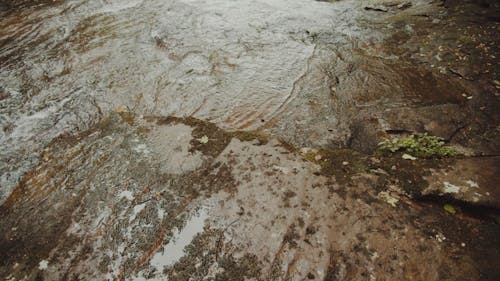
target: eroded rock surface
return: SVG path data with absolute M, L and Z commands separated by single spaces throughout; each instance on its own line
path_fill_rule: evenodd
M 354 173 L 348 183 L 339 184 L 334 177 L 322 174 L 320 166 L 305 159 L 276 140 L 262 141 L 257 136 L 238 139 L 238 134 L 224 132 L 211 124 L 191 119 L 140 117 L 128 112 L 120 112 L 105 118 L 94 127 L 75 136 L 60 136 L 44 149 L 40 165 L 27 174 L 2 207 L 0 275 L 7 280 L 164 280 L 185 280 L 192 278 L 199 280 L 322 280 L 404 279 L 421 280 L 493 279 L 498 259 L 498 224 L 470 218 L 458 219 L 431 205 L 423 207 L 400 200 L 395 203 L 387 201 L 387 192 L 377 189 L 377 173 L 367 174 L 361 171 Z M 489 260 L 476 261 L 479 252 Z
M 10 1 L 0 3 L 0 276 L 1 280 L 449 280 L 500 280 L 500 207 L 498 160 L 500 135 L 498 1 L 428 0 L 394 1 L 230 0 Z M 461 154 L 452 159 L 423 159 L 373 156 L 382 139 L 422 132 L 442 138 Z

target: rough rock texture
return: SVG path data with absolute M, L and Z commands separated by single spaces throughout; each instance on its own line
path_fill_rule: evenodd
M 494 0 L 328 1 L 300 0 L 195 0 L 17 1 L 9 0 L 0 2 L 0 279 L 7 280 L 268 280 L 500 280 L 500 233 L 499 154 L 500 132 L 499 19 L 500 3 Z M 449 159 L 402 159 L 400 154 L 380 158 L 373 153 L 381 140 L 414 133 L 426 133 L 443 138 L 462 154 Z
M 193 119 L 138 117 L 131 113 L 121 111 L 106 118 L 94 127 L 75 136 L 60 136 L 44 149 L 40 165 L 27 174 L 1 208 L 0 275 L 6 280 L 159 280 L 167 276 L 171 280 L 323 280 L 496 280 L 499 254 L 498 224 L 481 219 L 468 218 L 466 213 L 459 219 L 432 205 L 420 205 L 405 199 L 404 195 L 377 186 L 379 172 L 366 173 L 362 168 L 341 184 L 318 164 L 307 161 L 297 152 L 288 150 L 281 142 L 260 140 L 245 133 L 227 133 L 210 124 Z
M 499 132 L 498 127 L 499 113 L 498 86 L 499 77 L 498 24 L 497 15 L 500 9 L 497 1 L 449 1 L 360 1 L 364 7 L 379 7 L 366 10 L 364 16 L 356 20 L 363 28 L 376 29 L 373 33 L 383 35 L 365 40 L 354 38 L 350 44 L 338 44 L 325 34 L 320 34 L 315 41 L 318 55 L 311 59 L 309 70 L 296 85 L 310 90 L 295 97 L 284 111 L 263 126 L 265 131 L 283 136 L 289 141 L 302 146 L 327 145 L 331 147 L 348 147 L 370 153 L 377 148 L 376 144 L 382 140 L 401 133 L 427 133 L 440 136 L 452 143 L 470 148 L 474 155 L 498 155 Z M 318 54 L 330 54 L 325 58 Z
M 500 209 L 500 191 L 498 187 L 498 183 L 500 172 L 500 157 L 488 157 L 484 158 L 476 158 L 462 159 L 458 160 L 451 165 L 444 169 L 434 171 L 426 179 L 430 184 L 426 189 L 422 191 L 422 195 L 429 195 L 448 196 L 460 201 L 463 201 L 474 205 L 485 206 Z

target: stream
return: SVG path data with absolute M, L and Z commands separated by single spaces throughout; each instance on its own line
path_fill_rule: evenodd
M 255 130 L 261 127 L 284 111 L 290 112 L 302 110 L 289 105 L 295 98 L 328 88 L 325 75 L 317 72 L 321 62 L 327 61 L 332 53 L 324 50 L 350 45 L 354 41 L 366 41 L 379 35 L 375 32 L 361 28 L 357 22 L 362 10 L 359 1 L 343 1 L 334 5 L 324 2 L 298 0 L 182 1 L 128 0 L 78 1 L 26 1 L 7 3 L 1 13 L 0 32 L 0 104 L 0 144 L 1 198 L 5 197 L 24 173 L 36 164 L 42 148 L 55 137 L 63 133 L 74 133 L 88 128 L 116 107 L 125 107 L 139 114 L 169 116 L 191 116 L 213 122 L 225 129 L 236 130 Z

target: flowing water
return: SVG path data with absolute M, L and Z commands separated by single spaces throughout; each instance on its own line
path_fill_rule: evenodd
M 350 147 L 367 152 L 375 147 L 381 131 L 426 131 L 450 140 L 469 119 L 484 120 L 473 126 L 488 133 L 483 116 L 472 117 L 465 108 L 463 94 L 471 91 L 441 75 L 450 67 L 443 60 L 456 45 L 456 38 L 463 33 L 452 23 L 445 27 L 438 24 L 447 12 L 438 1 L 415 0 L 408 4 L 378 0 L 348 0 L 331 2 L 308 0 L 190 0 L 10 1 L 0 4 L 0 144 L 0 198 L 5 198 L 23 175 L 37 164 L 43 148 L 58 135 L 86 130 L 114 110 L 128 110 L 139 115 L 188 116 L 210 121 L 227 130 L 257 130 L 280 137 L 298 146 L 321 146 Z M 446 28 L 449 38 L 440 36 L 432 28 Z M 367 7 L 381 7 L 384 13 Z M 494 142 L 486 141 L 494 151 Z
M 417 193 L 428 184 L 451 185 L 462 191 L 472 187 L 474 204 L 497 204 L 496 181 L 498 157 L 459 160 L 425 160 L 407 161 L 398 157 L 386 158 L 335 148 L 350 148 L 371 154 L 382 138 L 424 131 L 467 149 L 467 155 L 498 155 L 498 104 L 492 89 L 498 89 L 498 73 L 490 59 L 500 56 L 487 39 L 494 37 L 495 22 L 494 11 L 466 1 L 400 0 L 353 0 L 331 1 L 299 0 L 43 0 L 5 0 L 0 5 L 0 276 L 8 280 L 185 280 L 189 278 L 239 280 L 244 277 L 267 280 L 298 280 L 431 279 L 479 280 L 486 271 L 495 281 L 498 252 L 485 250 L 498 248 L 498 223 L 459 219 L 443 211 L 442 204 L 421 206 L 408 195 Z M 478 29 L 486 36 L 478 50 Z M 462 29 L 475 19 L 475 30 Z M 264 138 L 261 133 L 282 139 Z M 475 60 L 462 59 L 465 53 Z
M 331 46 L 348 44 L 355 38 L 367 37 L 364 30 L 356 25 L 356 16 L 359 6 L 355 0 L 333 4 L 324 2 L 297 0 L 235 1 L 221 0 L 207 1 L 185 0 L 166 1 L 154 0 L 133 0 L 77 1 L 8 2 L 4 4 L 0 24 L 1 101 L 0 163 L 2 194 L 11 189 L 21 175 L 36 163 L 41 147 L 61 133 L 78 131 L 87 128 L 116 107 L 125 106 L 139 114 L 189 116 L 209 120 L 227 129 L 257 129 L 284 110 L 293 98 L 311 91 L 303 81 L 311 70 L 312 60 L 320 61 L 324 59 L 316 42 L 319 37 L 327 38 Z

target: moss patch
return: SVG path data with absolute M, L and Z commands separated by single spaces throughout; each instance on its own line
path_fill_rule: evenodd
M 228 132 L 229 135 L 242 141 L 252 141 L 256 140 L 258 141 L 260 145 L 266 144 L 269 140 L 269 137 L 267 136 L 254 131 L 231 131 L 233 132 Z
M 149 121 L 155 121 L 159 125 L 176 124 L 181 123 L 192 127 L 193 129 L 192 135 L 194 139 L 190 142 L 191 146 L 190 151 L 199 151 L 206 155 L 213 157 L 217 157 L 225 148 L 229 143 L 232 137 L 223 130 L 219 128 L 214 124 L 207 121 L 200 120 L 192 117 L 186 117 L 182 118 L 176 117 L 146 117 L 145 119 Z M 207 138 L 207 141 L 201 141 L 203 138 Z
M 378 162 L 371 162 L 369 165 L 370 171 L 378 176 L 378 179 L 375 187 L 378 192 L 387 190 L 391 186 L 398 186 L 408 197 L 417 198 L 421 196 L 421 191 L 430 185 L 424 177 L 431 175 L 432 169 L 441 169 L 450 164 L 454 160 L 450 159 L 420 159 L 417 161 L 410 161 L 399 158 L 391 157 L 383 157 L 378 159 Z
M 191 142 L 191 151 L 199 151 L 206 155 L 214 157 L 218 156 L 225 148 L 228 145 L 232 138 L 236 138 L 242 141 L 252 141 L 257 140 L 260 145 L 266 144 L 269 140 L 268 136 L 252 131 L 236 131 L 228 132 L 221 129 L 214 124 L 210 122 L 190 117 L 163 117 L 149 116 L 144 119 L 150 122 L 155 122 L 159 125 L 163 125 L 181 123 L 193 127 L 193 139 Z
M 408 136 L 400 138 L 394 138 L 385 140 L 379 143 L 379 148 L 376 154 L 383 156 L 391 156 L 406 153 L 419 158 L 440 158 L 456 156 L 457 152 L 452 148 L 445 145 L 443 138 L 432 136 L 425 134 L 413 134 Z

